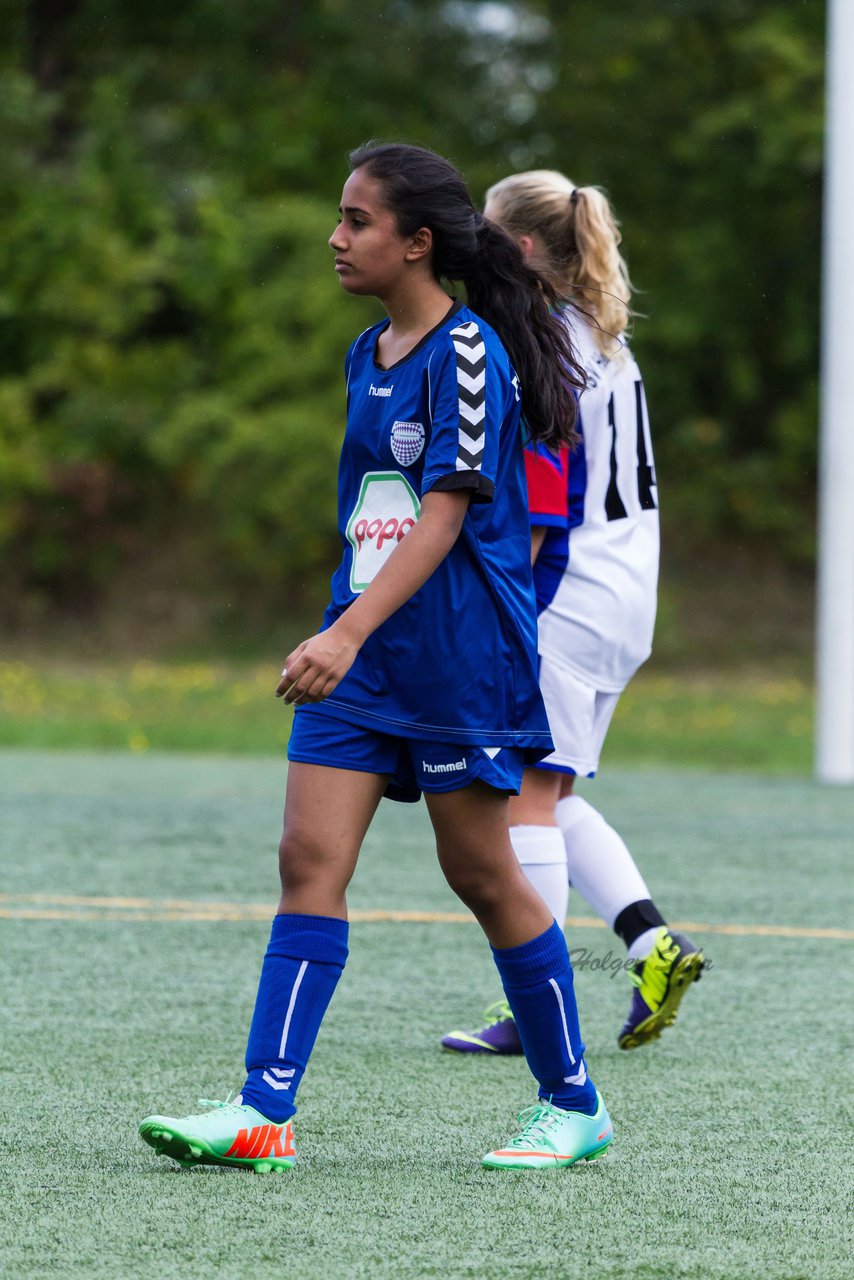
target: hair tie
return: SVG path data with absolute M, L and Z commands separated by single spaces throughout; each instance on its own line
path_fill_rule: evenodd
M 580 189 L 576 186 L 571 193 L 569 200 L 571 207 L 574 208 L 578 202 Z

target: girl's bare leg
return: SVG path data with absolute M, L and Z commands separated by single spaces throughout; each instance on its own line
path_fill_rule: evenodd
M 595 1088 L 587 1075 L 573 987 L 572 970 L 561 928 L 520 869 L 508 835 L 506 798 L 480 781 L 452 793 L 425 796 L 436 834 L 439 859 L 448 882 L 477 917 L 492 947 L 493 955 L 529 1066 L 539 1084 L 540 1097 L 551 1101 L 557 1108 L 593 1114 L 597 1105 Z
M 508 948 L 520 945 L 544 933 L 553 923 L 552 915 L 521 870 L 509 839 L 507 798 L 484 783 L 476 782 L 466 788 L 443 794 L 424 794 L 436 837 L 439 862 L 450 886 L 475 915 L 493 948 Z
M 275 1124 L 287 1120 L 295 1109 L 295 1096 L 324 1014 L 343 970 L 348 952 L 348 929 L 345 896 L 363 838 L 387 783 L 382 776 L 292 761 L 289 769 L 284 824 L 279 857 L 282 893 L 263 963 L 246 1055 L 247 1078 L 241 1092 L 243 1101 Z
M 282 890 L 277 913 L 316 915 L 347 920 L 345 893 L 354 871 L 361 845 L 387 783 L 385 776 L 292 761 L 289 767 L 282 838 L 279 849 L 279 866 Z
M 557 824 L 554 813 L 555 806 L 562 793 L 562 781 L 566 776 L 555 771 L 532 768 L 525 768 L 520 794 L 509 798 L 509 821 L 511 826 L 522 825 L 555 827 Z M 573 780 L 569 778 L 570 786 Z

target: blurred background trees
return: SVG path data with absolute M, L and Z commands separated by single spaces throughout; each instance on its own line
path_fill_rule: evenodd
M 145 0 L 0 0 L 4 38 L 0 60 L 0 522 L 5 629 L 42 633 L 68 613 L 94 622 L 111 612 L 170 631 L 210 627 L 235 635 L 283 616 L 313 618 L 335 559 L 335 464 L 343 423 L 342 359 L 348 343 L 377 313 L 373 303 L 341 297 L 327 248 L 350 148 L 371 136 L 420 142 L 450 156 L 463 168 L 478 199 L 489 184 L 514 169 L 547 166 L 608 190 L 620 215 L 639 313 L 633 342 L 645 375 L 653 422 L 667 546 L 665 600 L 703 564 L 706 582 L 726 588 L 735 562 L 751 573 L 807 572 L 813 557 L 824 14 L 822 0 L 659 0 L 615 7 L 588 0 L 482 3 L 477 0 L 244 0 Z

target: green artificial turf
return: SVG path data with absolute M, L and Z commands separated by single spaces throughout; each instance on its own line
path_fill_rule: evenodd
M 263 920 L 194 921 L 152 900 L 274 905 L 283 767 L 270 760 L 27 751 L 0 752 L 3 878 L 0 926 L 0 1087 L 4 1110 L 0 1268 L 4 1277 L 318 1277 L 448 1277 L 733 1280 L 848 1280 L 844 1213 L 852 1190 L 843 1024 L 851 1005 L 851 942 L 840 938 L 756 936 L 755 926 L 852 929 L 846 869 L 854 826 L 854 790 L 820 788 L 811 782 L 684 771 L 609 771 L 585 790 L 629 840 L 661 906 L 672 918 L 742 927 L 739 933 L 697 932 L 713 967 L 686 999 L 679 1023 L 656 1044 L 630 1054 L 615 1047 L 630 992 L 625 978 L 582 964 L 576 972 L 589 1068 L 612 1110 L 618 1139 L 604 1162 L 549 1174 L 488 1173 L 479 1155 L 513 1133 L 515 1112 L 534 1098 L 524 1062 L 457 1058 L 437 1051 L 438 1037 L 452 1026 L 471 1024 L 499 991 L 482 937 L 473 923 L 361 921 L 351 927 L 351 957 L 301 1089 L 296 1170 L 276 1180 L 216 1169 L 179 1170 L 138 1141 L 135 1126 L 150 1111 L 182 1112 L 240 1085 L 243 1046 L 268 926 Z M 355 910 L 459 912 L 436 867 L 424 809 L 384 804 L 369 834 L 350 897 Z M 621 950 L 605 929 L 570 927 L 570 944 L 598 959 Z M 33 919 L 22 913 L 51 911 L 59 918 Z M 570 913 L 590 915 L 573 895 Z

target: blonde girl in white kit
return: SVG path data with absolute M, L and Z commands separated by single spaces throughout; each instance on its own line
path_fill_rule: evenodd
M 683 994 L 703 969 L 703 956 L 695 943 L 669 929 L 623 839 L 588 801 L 574 793 L 575 776 L 593 777 L 619 694 L 652 650 L 660 550 L 657 489 L 642 376 L 624 337 L 630 318 L 631 284 L 619 247 L 621 236 L 607 197 L 597 187 L 577 187 L 559 171 L 539 170 L 509 176 L 489 189 L 484 214 L 515 238 L 526 260 L 571 306 L 564 314 L 589 382 L 580 399 L 581 445 L 562 459 L 562 479 L 552 459 L 530 456 L 528 471 L 534 569 L 539 613 L 540 683 L 556 748 L 553 754 L 525 772 L 522 791 L 510 804 L 511 840 L 522 868 L 559 922 L 565 921 L 570 883 L 626 945 L 634 989 L 629 1013 L 617 1039 L 621 1048 L 633 1049 L 659 1036 L 675 1020 Z M 443 1047 L 460 1052 L 521 1053 L 510 1011 L 502 1001 L 488 1011 L 486 1025 L 473 1032 L 453 1032 L 443 1038 Z

